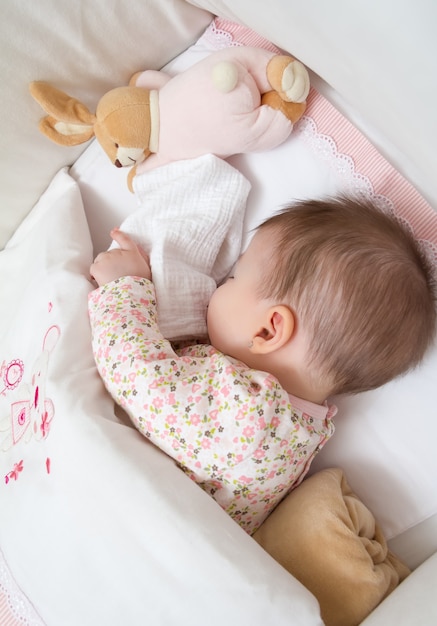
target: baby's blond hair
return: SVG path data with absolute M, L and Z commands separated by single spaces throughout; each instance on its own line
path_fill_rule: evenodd
M 367 199 L 341 196 L 333 199 L 297 202 L 266 221 L 258 228 L 274 230 L 277 242 L 271 253 L 271 260 L 261 281 L 260 295 L 286 302 L 296 313 L 296 318 L 311 335 L 307 364 L 313 383 L 328 385 L 333 393 L 354 393 L 375 388 L 412 368 L 421 361 L 434 336 L 436 325 L 435 284 L 431 265 L 410 232 L 395 218 L 378 209 Z

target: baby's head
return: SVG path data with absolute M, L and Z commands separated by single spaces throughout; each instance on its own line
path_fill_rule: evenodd
M 287 358 L 292 377 L 291 361 L 295 355 L 308 387 L 333 393 L 354 393 L 378 387 L 418 364 L 432 341 L 436 325 L 435 288 L 432 269 L 413 237 L 397 220 L 377 209 L 368 200 L 340 197 L 335 199 L 298 202 L 264 222 L 258 229 L 250 245 L 236 266 L 235 278 L 227 282 L 214 293 L 208 312 L 208 326 L 212 344 L 229 355 L 286 379 Z

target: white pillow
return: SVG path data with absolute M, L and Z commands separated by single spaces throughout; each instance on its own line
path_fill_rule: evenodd
M 78 186 L 65 170 L 61 170 L 0 256 L 2 295 L 0 307 L 1 348 L 0 431 L 0 613 L 11 619 L 7 623 L 57 624 L 64 626 L 168 624 L 223 625 L 231 615 L 239 623 L 288 625 L 291 613 L 301 626 L 321 626 L 316 599 L 273 560 L 208 496 L 161 452 L 115 415 L 113 401 L 106 392 L 93 361 L 86 297 L 92 288 L 87 276 L 92 257 L 91 240 Z
M 434 384 L 437 367 L 437 347 L 433 347 L 421 367 L 398 380 L 375 391 L 353 397 L 338 400 L 339 414 L 336 418 L 336 434 L 313 464 L 313 471 L 334 464 L 344 469 L 352 488 L 378 519 L 387 538 L 393 538 L 411 526 L 437 513 L 437 491 L 434 486 L 437 473 L 437 457 L 434 452 L 434 441 L 437 436 L 437 423 L 435 419 Z M 312 90 L 306 114 L 287 141 L 271 152 L 232 156 L 228 161 L 243 172 L 252 185 L 245 222 L 245 244 L 249 239 L 253 228 L 263 219 L 292 199 L 332 194 L 339 190 L 360 191 L 371 195 L 386 210 L 393 211 L 412 228 L 432 256 L 437 259 L 437 215 L 411 185 L 384 159 L 361 133 L 321 95 Z M 96 251 L 107 248 L 109 244 L 109 230 L 137 207 L 135 199 L 125 186 L 126 172 L 113 167 L 95 142 L 72 168 L 72 174 L 77 180 L 81 189 Z M 260 37 L 240 26 L 216 19 L 197 43 L 166 67 L 170 73 L 180 71 L 214 49 L 237 43 L 274 47 Z

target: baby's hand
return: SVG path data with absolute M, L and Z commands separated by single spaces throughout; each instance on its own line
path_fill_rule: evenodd
M 91 277 L 96 281 L 99 287 L 119 278 L 126 276 L 133 276 L 142 277 L 151 280 L 152 278 L 149 257 L 142 248 L 133 241 L 130 236 L 116 228 L 110 232 L 112 238 L 119 244 L 120 248 L 115 248 L 98 254 L 90 268 Z

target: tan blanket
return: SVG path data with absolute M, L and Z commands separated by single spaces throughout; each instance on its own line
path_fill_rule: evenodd
M 316 596 L 320 604 L 322 618 L 327 626 L 353 626 L 360 623 L 410 572 L 406 565 L 388 550 L 386 541 L 372 514 L 351 490 L 341 469 L 335 468 L 321 471 L 308 478 L 286 497 L 254 534 L 254 539 Z

